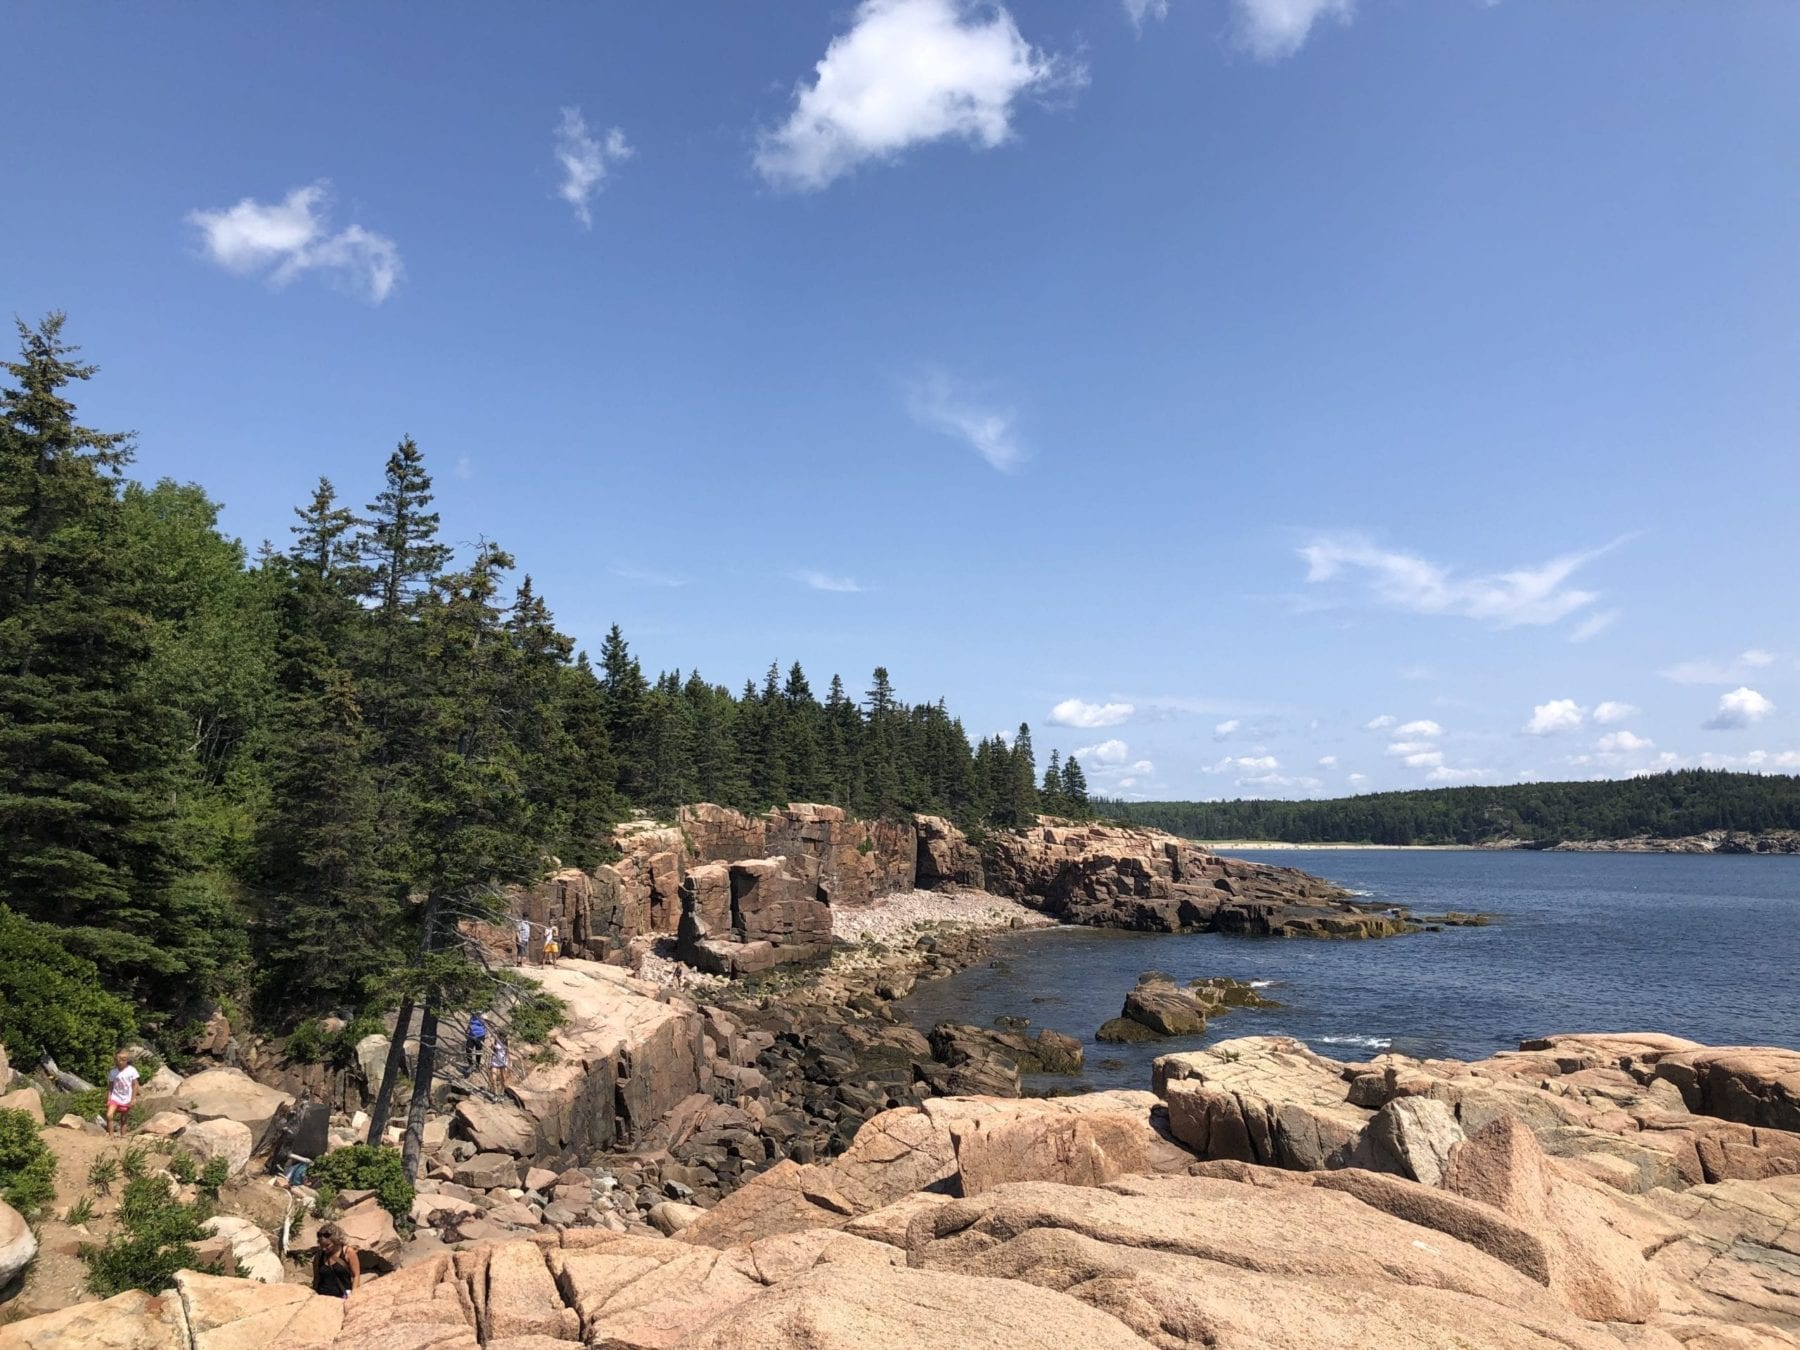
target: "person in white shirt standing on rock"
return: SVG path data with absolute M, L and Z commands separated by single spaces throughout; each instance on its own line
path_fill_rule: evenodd
M 132 1064 L 130 1054 L 122 1049 L 115 1057 L 115 1066 L 108 1073 L 108 1093 L 106 1105 L 106 1128 L 110 1138 L 116 1120 L 120 1139 L 125 1136 L 128 1115 L 135 1102 L 139 1072 Z
M 526 965 L 531 937 L 531 923 L 526 919 L 522 918 L 517 922 L 516 935 L 516 945 L 517 963 L 521 966 Z

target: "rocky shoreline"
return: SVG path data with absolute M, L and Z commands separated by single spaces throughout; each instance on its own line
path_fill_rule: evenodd
M 981 1095 L 938 1096 L 874 1114 L 834 1159 L 775 1163 L 714 1204 L 661 1203 L 657 1226 L 549 1225 L 447 1247 L 421 1244 L 347 1300 L 320 1298 L 302 1287 L 180 1272 L 170 1296 L 122 1295 L 0 1327 L 0 1347 L 331 1347 L 335 1350 L 550 1350 L 573 1342 L 648 1350 L 843 1350 L 866 1346 L 1294 1347 L 1507 1350 L 1774 1350 L 1800 1341 L 1800 1051 L 1710 1047 L 1643 1032 L 1548 1036 L 1482 1061 L 1328 1059 L 1285 1037 L 1248 1037 L 1157 1060 L 1151 1090 L 1023 1100 Z
M 1526 840 L 1506 840 L 1480 846 L 1495 849 L 1564 852 L 1759 855 L 1800 855 L 1800 831 L 1780 831 L 1761 833 L 1720 830 L 1697 835 L 1668 838 L 1641 836 L 1605 840 L 1544 843 Z

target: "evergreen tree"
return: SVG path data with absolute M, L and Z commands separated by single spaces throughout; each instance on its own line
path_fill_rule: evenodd
M 1078 818 L 1084 818 L 1091 814 L 1089 792 L 1085 774 L 1076 757 L 1072 752 L 1062 767 L 1060 793 L 1065 811 Z
M 131 609 L 117 478 L 132 456 L 131 437 L 80 425 L 65 390 L 95 373 L 62 338 L 65 316 L 54 312 L 34 330 L 19 322 L 20 357 L 4 366 L 10 382 L 0 394 L 0 901 L 27 916 L 65 926 L 67 944 L 98 963 L 113 981 L 163 1002 L 203 992 L 216 960 L 213 930 L 236 924 L 174 885 L 188 864 L 170 827 L 182 748 L 179 714 L 158 704 L 145 678 L 153 652 L 148 627 Z
M 1045 771 L 1040 789 L 1040 801 L 1041 809 L 1053 815 L 1068 815 L 1063 790 L 1064 777 L 1059 751 L 1053 748 L 1050 759 Z
M 648 686 L 639 663 L 632 654 L 619 626 L 614 623 L 603 641 L 600 656 L 600 679 L 608 733 L 619 767 L 618 790 L 628 798 L 642 797 L 647 786 L 648 766 L 645 762 Z

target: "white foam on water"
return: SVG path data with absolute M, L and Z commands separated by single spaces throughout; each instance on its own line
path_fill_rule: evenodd
M 1254 989 L 1270 987 L 1276 982 L 1271 979 L 1255 979 L 1247 982 L 1248 987 Z
M 1391 1039 L 1373 1036 L 1322 1036 L 1317 1038 L 1320 1043 L 1331 1045 L 1347 1045 L 1376 1050 L 1387 1050 L 1392 1044 Z

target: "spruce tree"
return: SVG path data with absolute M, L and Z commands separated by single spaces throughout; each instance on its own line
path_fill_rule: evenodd
M 1060 793 L 1065 811 L 1078 818 L 1085 818 L 1091 814 L 1089 792 L 1085 774 L 1076 757 L 1072 752 L 1064 763 L 1061 775 Z
M 26 916 L 66 927 L 68 945 L 98 963 L 114 983 L 166 1001 L 201 992 L 210 975 L 208 927 L 228 919 L 193 911 L 173 885 L 186 864 L 170 823 L 182 748 L 179 715 L 158 704 L 144 680 L 152 654 L 149 629 L 130 608 L 130 581 L 124 570 L 118 476 L 131 459 L 132 437 L 81 425 L 66 389 L 96 373 L 62 337 L 65 317 L 53 312 L 35 330 L 19 322 L 20 355 L 4 367 L 9 382 L 0 393 L 0 901 Z

